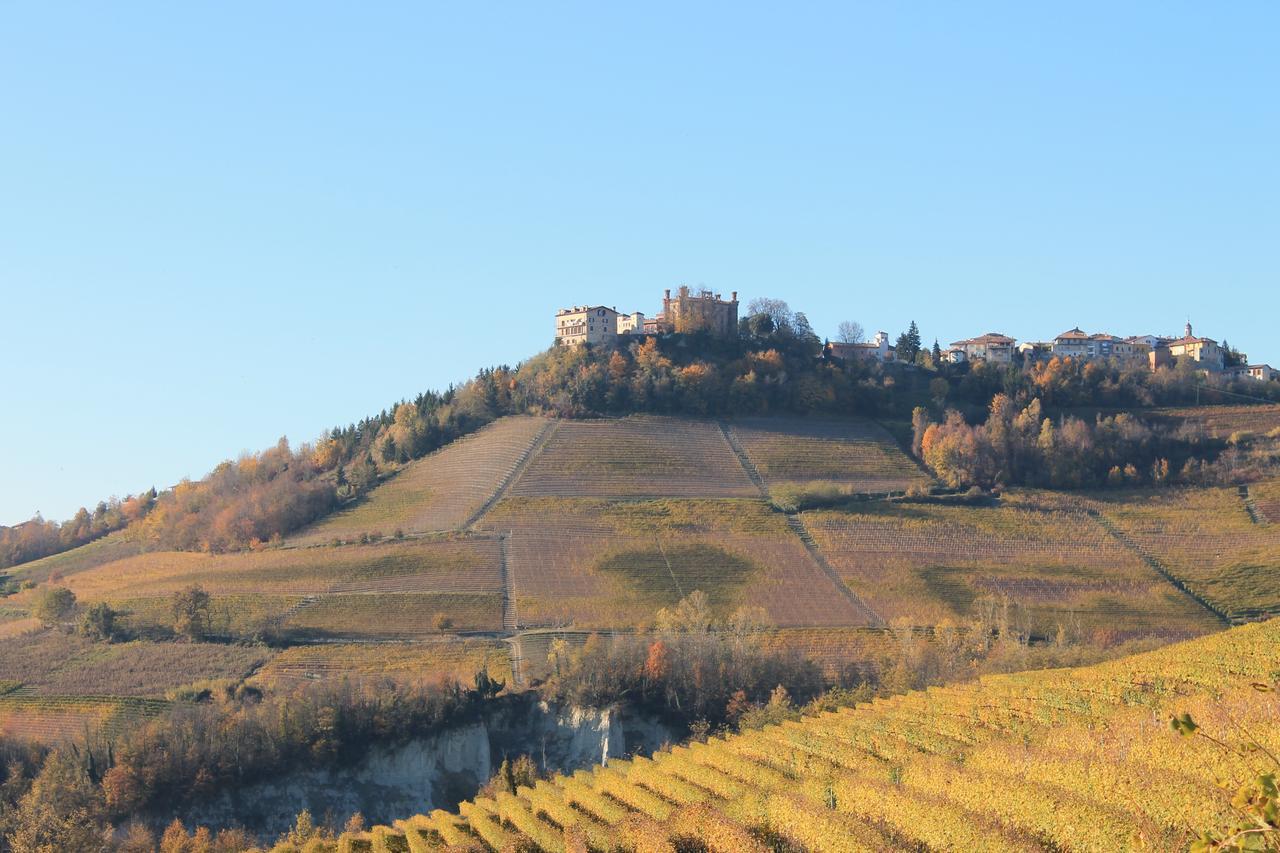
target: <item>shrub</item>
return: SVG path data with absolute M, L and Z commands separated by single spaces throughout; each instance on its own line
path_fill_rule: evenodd
M 99 602 L 89 607 L 81 616 L 79 630 L 81 634 L 91 639 L 109 642 L 115 638 L 117 630 L 116 623 L 118 613 L 105 602 Z
M 76 597 L 72 591 L 64 587 L 50 587 L 43 591 L 37 599 L 33 613 L 39 619 L 47 626 L 66 621 L 74 612 L 76 604 Z
M 209 594 L 196 584 L 174 594 L 172 599 L 173 625 L 175 633 L 193 640 L 201 640 L 209 633 L 211 625 L 211 604 Z

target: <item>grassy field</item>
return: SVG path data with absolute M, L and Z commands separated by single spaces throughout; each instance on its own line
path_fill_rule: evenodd
M 1280 562 L 1280 525 L 1253 523 L 1236 488 L 1206 488 L 1097 493 L 1094 497 L 1095 506 L 1131 540 L 1165 566 L 1170 572 L 1233 619 L 1248 619 L 1280 614 L 1280 581 L 1276 572 Z M 1269 486 L 1259 491 L 1264 496 L 1276 494 Z
M 1043 492 L 1010 492 L 998 507 L 967 507 L 926 504 L 865 503 L 852 505 L 847 511 L 809 511 L 802 516 L 821 549 L 849 586 L 886 620 L 906 619 L 921 625 L 969 619 L 1009 598 L 1015 627 L 1042 637 L 1054 637 L 1060 626 L 1076 641 L 1109 644 L 1139 637 L 1186 638 L 1218 627 L 1213 617 L 1171 585 L 1085 513 L 1075 500 Z
M 815 483 L 836 484 L 857 493 L 901 492 L 912 486 L 927 485 L 932 481 L 904 452 L 888 432 L 872 421 L 861 419 L 832 420 L 787 418 L 758 418 L 734 421 L 732 430 L 772 492 L 780 487 L 805 487 Z
M 276 654 L 250 681 L 268 690 L 287 690 L 302 684 L 348 679 L 356 683 L 376 684 L 385 678 L 404 684 L 431 684 L 454 679 L 470 686 L 476 673 L 483 668 L 494 678 L 511 683 L 510 659 L 506 644 L 498 640 L 445 638 L 435 642 L 360 644 L 331 643 L 291 647 Z
M 866 625 L 868 615 L 851 605 L 819 567 L 783 517 L 759 499 L 624 501 L 589 499 L 513 497 L 500 502 L 484 520 L 485 528 L 508 536 L 508 569 L 515 592 L 517 618 L 522 627 L 618 628 L 651 623 L 654 613 L 698 588 L 710 596 L 716 612 L 724 615 L 739 606 L 761 606 L 774 625 Z
M 1273 683 L 1279 676 L 1272 651 L 1280 642 L 1279 620 L 1092 667 L 987 677 L 978 682 L 938 688 L 658 753 L 650 759 L 610 760 L 609 765 L 464 803 L 456 814 L 438 811 L 344 838 L 345 849 L 434 849 L 441 847 L 504 850 L 531 843 L 544 850 L 595 849 L 704 849 L 717 851 L 943 849 L 1045 850 L 1184 849 L 1200 829 L 1212 828 L 1231 815 L 1231 787 L 1218 779 L 1244 781 L 1264 766 L 1259 756 L 1216 746 L 1204 738 L 1180 738 L 1165 722 L 1172 714 L 1191 713 L 1209 735 L 1234 744 L 1245 727 L 1274 752 L 1280 749 L 1280 727 L 1274 726 L 1274 698 L 1250 688 L 1250 682 Z
M 409 533 L 455 530 L 462 526 L 473 513 L 493 495 L 551 423 L 543 419 L 527 417 L 507 417 L 448 445 L 429 456 L 409 464 L 353 507 L 341 511 L 290 537 L 288 542 L 300 544 L 330 543 L 335 540 L 352 541 L 364 534 L 392 535 L 397 529 Z
M 634 416 L 615 420 L 560 422 L 554 434 L 512 488 L 512 495 L 535 497 L 572 496 L 609 497 L 753 497 L 758 494 L 715 422 L 645 416 Z

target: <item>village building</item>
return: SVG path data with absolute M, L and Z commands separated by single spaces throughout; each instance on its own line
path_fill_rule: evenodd
M 965 361 L 987 361 L 995 363 L 1011 363 L 1013 358 L 1015 339 L 993 332 L 989 332 L 978 337 L 952 343 L 952 348 L 964 351 Z
M 1052 354 L 1059 357 L 1088 358 L 1091 340 L 1089 335 L 1077 327 L 1062 333 L 1055 337 L 1052 348 Z
M 1247 378 L 1262 381 L 1280 381 L 1280 372 L 1265 363 L 1256 365 L 1241 365 L 1225 368 L 1224 373 L 1232 378 Z
M 561 309 L 555 314 L 555 340 L 557 346 L 573 346 L 611 342 L 621 335 L 644 335 L 705 330 L 718 337 L 735 337 L 738 333 L 738 302 L 736 290 L 728 301 L 709 291 L 694 293 L 686 286 L 681 286 L 674 298 L 670 289 L 665 290 L 662 313 L 648 318 L 643 312 L 621 313 L 614 308 L 597 305 L 587 305 Z
M 619 314 L 615 309 L 603 306 L 576 306 L 558 311 L 555 318 L 557 345 L 576 346 L 584 343 L 597 344 L 607 340 L 613 340 L 618 335 L 618 322 Z
M 884 363 L 895 360 L 895 348 L 889 345 L 887 332 L 878 331 L 871 342 L 831 342 L 826 345 L 827 356 L 847 361 L 856 359 Z
M 1193 336 L 1192 325 L 1188 322 L 1185 328 L 1185 335 L 1181 338 L 1169 341 L 1167 345 L 1173 359 L 1187 359 L 1193 362 L 1201 369 L 1216 373 L 1222 371 L 1224 364 L 1224 355 L 1216 341 L 1208 338 Z

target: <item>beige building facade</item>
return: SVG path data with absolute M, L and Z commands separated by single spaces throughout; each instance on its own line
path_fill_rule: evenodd
M 1015 339 L 998 333 L 990 332 L 972 339 L 953 342 L 952 348 L 964 352 L 964 361 L 986 361 L 996 363 L 1011 363 L 1013 358 Z
M 616 310 L 603 306 L 576 306 L 558 311 L 555 318 L 555 332 L 557 345 L 568 346 L 577 346 L 585 343 L 596 344 L 617 338 L 620 314 Z
M 664 293 L 662 314 L 659 319 L 672 331 L 686 333 L 705 330 L 718 337 L 736 337 L 738 333 L 738 305 L 737 292 L 733 291 L 729 300 L 722 299 L 721 295 L 704 290 L 694 294 L 688 286 L 681 286 L 673 298 L 669 289 Z

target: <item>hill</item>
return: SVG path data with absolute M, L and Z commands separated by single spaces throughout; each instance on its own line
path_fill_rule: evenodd
M 985 677 L 977 682 L 930 689 L 659 753 L 581 772 L 464 803 L 456 814 L 439 811 L 341 838 L 340 850 L 516 849 L 521 842 L 545 851 L 604 849 L 740 851 L 774 849 L 846 850 L 923 849 L 952 850 L 1001 849 L 1038 850 L 1175 849 L 1232 818 L 1231 794 L 1217 780 L 1243 782 L 1258 772 L 1265 758 L 1236 748 L 1252 741 L 1274 753 L 1280 749 L 1276 696 L 1251 687 L 1280 681 L 1274 650 L 1280 642 L 1280 619 L 1096 666 Z M 1181 738 L 1167 725 L 1170 717 L 1189 714 L 1211 738 Z
M 1010 488 L 998 500 L 967 504 L 900 496 L 931 484 L 931 477 L 870 419 L 821 417 L 714 420 L 638 415 L 585 421 L 509 416 L 405 465 L 350 506 L 270 545 L 227 553 L 151 550 L 123 531 L 9 571 L 12 582 L 26 587 L 0 601 L 0 679 L 22 686 L 0 708 L 0 731 L 58 739 L 75 725 L 31 725 L 40 714 L 100 724 L 104 701 L 162 700 L 201 680 L 241 680 L 262 666 L 254 682 L 269 687 L 383 673 L 414 682 L 468 675 L 482 664 L 522 686 L 546 675 L 549 642 L 583 643 L 591 633 L 648 631 L 655 612 L 700 589 L 721 619 L 745 606 L 772 628 L 771 647 L 795 650 L 823 664 L 833 682 L 852 671 L 875 678 L 894 648 L 893 630 L 1003 632 L 1028 644 L 1099 651 L 1199 636 L 1226 624 L 1280 613 L 1280 589 L 1271 580 L 1280 555 L 1280 527 L 1270 516 L 1280 489 L 1272 481 L 1241 489 L 1135 489 L 1069 493 Z M 44 657 L 53 671 L 79 674 L 35 682 L 21 661 L 54 647 L 34 614 L 41 595 L 56 585 L 73 591 L 81 609 L 101 602 L 117 610 L 120 635 L 136 638 L 112 657 L 153 674 L 139 683 L 79 666 L 99 653 L 86 643 Z M 195 662 L 206 645 L 174 647 L 174 596 L 195 585 L 210 596 L 205 640 L 261 643 L 251 665 Z M 835 491 L 821 508 L 797 509 L 792 496 Z

